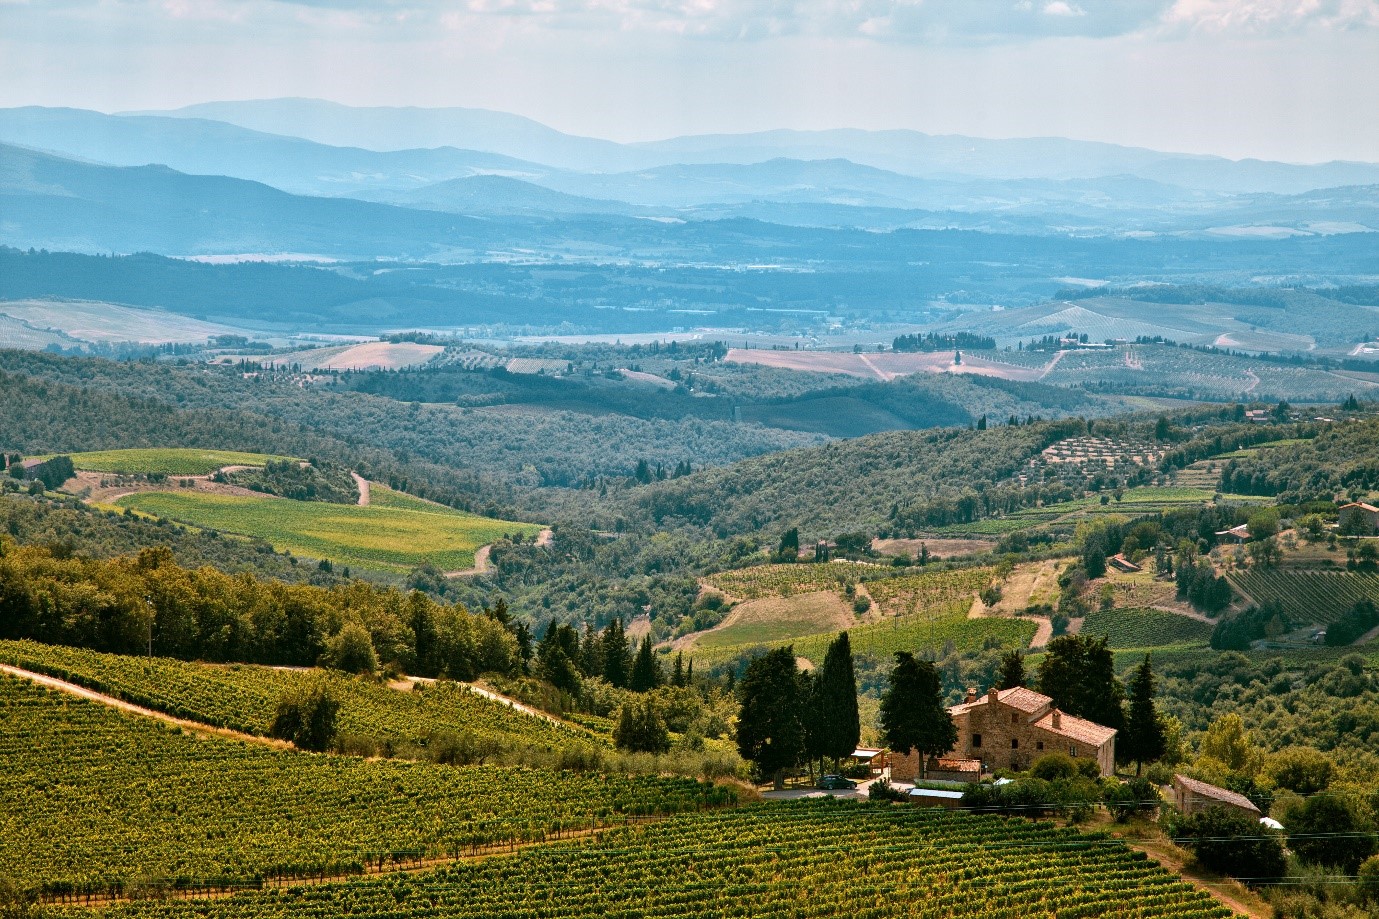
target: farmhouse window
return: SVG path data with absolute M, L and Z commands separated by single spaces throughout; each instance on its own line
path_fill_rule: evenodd
M 1043 741 L 1036 741 L 1036 751 L 1043 751 L 1044 747 Z
M 972 738 L 971 745 L 973 749 L 979 749 L 982 745 L 982 735 L 978 733 L 973 733 Z
M 1011 738 L 1011 749 L 1018 749 L 1019 745 L 1018 738 Z
M 1019 723 L 1019 717 L 1018 713 L 1012 713 L 1011 718 L 1011 724 L 1015 725 Z
M 1073 745 L 1069 745 L 1069 755 L 1074 758 L 1077 757 L 1077 748 Z

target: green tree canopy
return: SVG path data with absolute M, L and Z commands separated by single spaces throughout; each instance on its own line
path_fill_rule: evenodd
M 772 650 L 750 662 L 739 687 L 741 709 L 737 731 L 738 753 L 755 764 L 759 776 L 773 775 L 777 789 L 783 787 L 783 771 L 799 762 L 804 750 L 804 727 L 801 716 L 801 683 L 792 646 Z
M 928 757 L 944 755 L 957 743 L 957 729 L 943 701 L 941 677 L 933 663 L 917 659 L 911 652 L 900 651 L 895 654 L 896 663 L 889 676 L 888 685 L 881 699 L 880 716 L 884 739 L 891 750 L 904 754 L 916 749 L 920 753 L 922 775 Z

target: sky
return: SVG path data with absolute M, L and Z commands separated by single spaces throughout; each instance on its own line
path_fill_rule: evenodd
M 687 134 L 847 127 L 995 137 L 1061 136 L 1178 151 L 1306 162 L 1379 159 L 1379 0 L 294 0 L 0 0 L 0 106 L 59 105 L 108 111 L 167 109 L 203 101 L 301 96 L 359 105 L 463 106 L 515 112 L 571 133 L 631 142 Z

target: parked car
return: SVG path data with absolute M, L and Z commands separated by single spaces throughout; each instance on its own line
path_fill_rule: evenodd
M 818 788 L 825 790 L 850 790 L 857 788 L 857 783 L 847 778 L 840 775 L 825 775 L 820 778 Z

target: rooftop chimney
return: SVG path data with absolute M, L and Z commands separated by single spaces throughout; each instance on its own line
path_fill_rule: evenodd
M 999 692 L 997 688 L 993 686 L 988 691 L 988 702 L 993 704 L 999 701 Z
M 1052 711 L 1052 726 L 1054 730 L 1061 730 L 1061 713 L 1056 707 Z
M 975 687 L 968 687 L 966 695 L 965 702 L 969 704 L 976 702 L 977 698 L 977 691 Z

